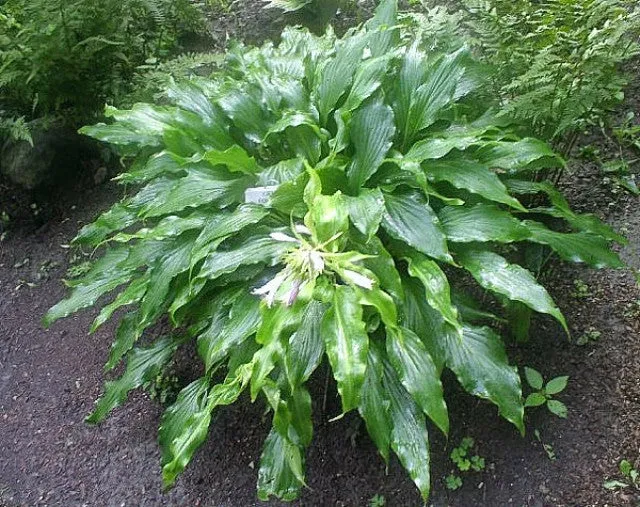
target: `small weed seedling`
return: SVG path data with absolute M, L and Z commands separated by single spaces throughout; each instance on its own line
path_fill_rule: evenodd
M 453 473 L 451 473 L 445 478 L 445 482 L 446 488 L 450 490 L 450 491 L 454 491 L 462 487 L 463 482 L 462 481 L 461 477 L 458 476 Z
M 616 479 L 605 481 L 604 486 L 607 489 L 614 491 L 633 486 L 635 489 L 640 490 L 640 473 L 631 463 L 631 462 L 625 459 L 620 462 L 619 466 L 619 470 L 624 479 L 623 481 L 618 480 Z
M 574 298 L 579 299 L 583 299 L 593 295 L 588 285 L 581 279 L 575 279 L 573 283 L 574 283 L 574 290 L 572 294 Z
M 369 501 L 369 507 L 385 507 L 386 505 L 386 499 L 383 495 L 377 494 L 376 493 Z
M 600 338 L 602 333 L 593 327 L 588 327 L 590 328 L 586 331 L 576 339 L 576 345 L 580 346 L 584 346 L 588 344 L 596 341 Z
M 537 407 L 545 404 L 550 412 L 562 418 L 567 418 L 567 408 L 564 403 L 554 399 L 553 396 L 562 392 L 566 388 L 569 377 L 565 376 L 555 377 L 544 385 L 544 380 L 541 374 L 533 368 L 525 367 L 525 376 L 528 384 L 535 391 L 528 395 L 525 401 L 525 407 Z
M 474 439 L 470 437 L 464 437 L 459 446 L 453 449 L 450 456 L 451 459 L 461 473 L 472 471 L 479 472 L 485 469 L 485 459 L 476 454 L 472 455 L 471 451 L 475 445 Z M 462 478 L 452 472 L 445 480 L 446 487 L 450 490 L 456 490 L 462 486 Z
M 550 461 L 555 461 L 557 458 L 555 451 L 552 444 L 548 443 L 545 443 L 542 439 L 540 433 L 538 429 L 535 429 L 534 434 L 536 438 L 541 444 L 548 457 Z
M 143 388 L 147 391 L 152 400 L 157 400 L 161 405 L 165 406 L 174 402 L 181 388 L 179 380 L 177 376 L 171 373 L 169 367 L 163 372 L 159 373 L 155 378 L 150 381 L 143 384 Z

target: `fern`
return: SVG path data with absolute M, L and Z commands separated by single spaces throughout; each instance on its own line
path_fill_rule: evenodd
M 496 91 L 504 101 L 506 114 L 529 122 L 537 134 L 567 148 L 571 146 L 570 138 L 589 125 L 603 118 L 612 107 L 622 99 L 626 78 L 624 64 L 640 52 L 638 41 L 640 33 L 640 10 L 629 0 L 548 0 L 542 3 L 525 0 L 464 0 L 467 21 L 466 26 L 470 31 L 472 41 L 486 60 L 494 66 Z

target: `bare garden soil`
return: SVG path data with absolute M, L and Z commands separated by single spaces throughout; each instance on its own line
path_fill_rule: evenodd
M 111 183 L 99 186 L 81 181 L 74 186 L 37 198 L 41 204 L 20 210 L 14 199 L 15 190 L 0 183 L 0 206 L 13 209 L 12 224 L 0 246 L 0 506 L 195 506 L 238 507 L 262 505 L 255 496 L 258 461 L 271 422 L 262 405 L 245 399 L 219 412 L 206 442 L 174 489 L 163 493 L 156 434 L 162 407 L 145 392 L 137 392 L 100 427 L 91 427 L 82 422 L 102 390 L 103 370 L 115 327 L 109 324 L 93 335 L 86 334 L 96 311 L 86 311 L 43 330 L 40 317 L 66 293 L 62 281 L 69 266 L 86 260 L 66 247 L 80 225 L 88 222 L 122 195 L 122 190 Z M 614 493 L 602 487 L 605 480 L 619 477 L 618 462 L 626 458 L 640 466 L 640 290 L 630 270 L 596 270 L 554 263 L 543 280 L 566 315 L 573 335 L 570 342 L 554 322 L 541 318 L 534 322 L 530 344 L 510 347 L 510 355 L 516 364 L 533 366 L 547 377 L 570 375 L 568 389 L 558 397 L 570 408 L 567 421 L 554 417 L 541 408 L 527 412 L 527 434 L 523 439 L 513 426 L 498 417 L 496 407 L 463 393 L 452 378 L 445 378 L 452 431 L 448 442 L 431 428 L 433 494 L 428 505 L 469 507 L 536 506 L 640 506 L 640 494 L 628 488 Z M 355 417 L 329 422 L 340 411 L 333 386 L 329 386 L 324 407 L 325 371 L 323 366 L 312 384 L 316 430 L 307 458 L 308 487 L 295 505 L 365 507 L 374 495 L 384 496 L 388 506 L 422 506 L 416 489 L 396 460 L 387 469 Z M 561 182 L 576 210 L 594 212 L 627 234 L 631 242 L 621 253 L 630 266 L 640 269 L 640 201 L 603 182 L 596 165 L 578 160 Z M 487 460 L 485 471 L 463 475 L 463 488 L 450 493 L 443 482 L 453 467 L 448 455 L 465 435 L 476 439 L 476 452 Z M 238 11 L 224 21 L 249 33 L 259 25 L 256 13 L 241 3 Z M 574 341 L 588 331 L 600 331 L 600 338 L 581 347 Z M 183 383 L 197 373 L 195 360 L 193 369 L 182 365 L 175 372 Z M 555 460 L 549 458 L 542 443 L 552 447 Z M 608 149 L 604 138 L 588 140 Z M 580 280 L 587 288 L 577 292 L 574 280 Z M 631 99 L 625 107 L 638 109 L 638 100 Z M 638 86 L 628 94 L 638 98 Z

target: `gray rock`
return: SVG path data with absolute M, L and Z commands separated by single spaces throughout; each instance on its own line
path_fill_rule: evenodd
M 72 129 L 58 126 L 45 130 L 41 128 L 32 130 L 33 148 L 28 142 L 9 140 L 5 142 L 0 155 L 0 174 L 13 183 L 29 190 L 46 187 L 63 180 L 76 173 L 82 169 L 82 154 L 87 150 L 87 142 Z

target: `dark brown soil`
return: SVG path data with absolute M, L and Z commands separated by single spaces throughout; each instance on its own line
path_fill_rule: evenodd
M 137 393 L 100 427 L 89 427 L 82 422 L 102 388 L 103 370 L 115 326 L 109 324 L 93 335 L 86 334 L 95 311 L 88 311 L 60 322 L 45 332 L 39 318 L 64 295 L 63 278 L 73 254 L 65 247 L 78 228 L 119 197 L 119 188 L 109 185 L 52 196 L 42 218 L 19 221 L 0 244 L 0 506 L 241 506 L 260 505 L 255 494 L 258 458 L 270 424 L 261 405 L 244 400 L 219 412 L 207 441 L 173 491 L 162 493 L 156 432 L 162 408 L 145 393 Z M 451 379 L 445 379 L 453 427 L 449 444 L 432 428 L 433 490 L 430 505 L 469 507 L 536 506 L 634 506 L 640 502 L 640 495 L 628 489 L 614 493 L 603 488 L 604 480 L 618 477 L 617 465 L 623 457 L 640 465 L 640 309 L 640 290 L 629 271 L 595 271 L 580 267 L 559 265 L 548 274 L 546 282 L 569 321 L 574 340 L 591 328 L 602 332 L 599 340 L 582 347 L 569 342 L 554 323 L 542 318 L 535 323 L 530 344 L 511 349 L 515 363 L 535 367 L 546 376 L 570 375 L 569 387 L 558 397 L 569 406 L 569 419 L 561 420 L 537 408 L 527 416 L 527 436 L 523 439 L 513 427 L 499 418 L 495 407 L 462 393 Z M 395 460 L 388 471 L 354 418 L 328 422 L 339 410 L 331 389 L 326 414 L 319 403 L 315 406 L 316 432 L 307 457 L 308 487 L 298 505 L 329 506 L 367 506 L 374 495 L 383 495 L 389 506 L 421 506 L 416 489 Z M 626 228 L 631 242 L 622 252 L 629 264 L 640 270 L 640 208 L 638 199 L 612 193 L 592 164 L 582 164 L 563 182 L 576 209 L 596 212 L 612 224 Z M 453 469 L 447 454 L 467 435 L 476 439 L 478 453 L 486 459 L 486 471 L 465 475 L 462 489 L 448 493 L 443 480 Z M 261 39 L 260 18 L 249 8 L 240 28 Z M 576 298 L 574 280 L 585 282 L 589 295 Z M 315 381 L 317 398 L 322 399 L 324 379 L 323 371 Z M 558 455 L 552 462 L 533 431 Z M 8 188 L 0 186 L 0 206 L 9 201 Z M 239 10 L 251 4 L 240 2 Z

